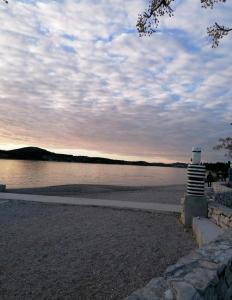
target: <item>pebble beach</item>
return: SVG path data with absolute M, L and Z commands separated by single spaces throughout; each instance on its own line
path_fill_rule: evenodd
M 191 232 L 187 232 L 179 222 L 177 214 L 166 214 L 118 209 L 35 203 L 11 200 L 0 204 L 0 291 L 1 299 L 76 299 L 85 300 L 100 299 L 122 299 L 138 288 L 142 287 L 154 277 L 159 276 L 169 265 L 174 263 L 181 257 L 189 253 L 196 245 Z M 87 192 L 95 198 L 97 194 L 108 193 L 112 198 L 121 193 L 120 200 L 124 199 L 121 195 L 136 194 L 135 190 L 108 187 L 108 191 L 103 190 L 107 187 L 82 186 L 82 190 L 73 190 L 72 195 Z M 56 194 L 58 189 L 62 190 L 65 195 L 70 194 L 70 188 L 56 187 Z M 145 194 L 150 192 L 140 189 L 140 193 Z M 47 188 L 50 192 L 54 193 L 54 188 Z M 162 194 L 160 186 L 156 193 Z M 168 189 L 178 189 L 177 186 Z M 136 199 L 141 198 L 141 194 Z

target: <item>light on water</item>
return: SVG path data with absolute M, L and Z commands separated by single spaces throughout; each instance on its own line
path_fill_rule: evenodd
M 0 160 L 0 183 L 3 183 L 12 188 L 27 187 L 35 187 L 72 184 L 93 184 L 112 185 L 135 186 L 153 186 L 164 185 L 185 184 L 186 176 L 186 169 L 165 167 L 151 167 L 120 165 L 88 164 L 56 162 L 33 161 L 13 160 Z

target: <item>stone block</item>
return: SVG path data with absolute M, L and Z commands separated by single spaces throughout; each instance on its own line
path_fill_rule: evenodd
M 202 293 L 204 293 L 204 292 L 209 285 L 210 282 L 217 280 L 217 272 L 214 270 L 199 268 L 195 269 L 193 269 L 191 273 L 190 271 L 184 278 L 184 280 L 196 289 Z
M 193 219 L 193 232 L 196 238 L 198 245 L 201 246 L 210 242 L 216 239 L 219 235 L 223 234 L 223 229 L 219 227 L 209 219 L 205 218 L 201 218 L 195 217 Z
M 198 216 L 203 217 L 207 217 L 208 213 L 208 205 L 206 197 L 202 196 L 200 196 L 186 195 L 185 198 L 183 205 L 183 211 L 181 215 L 181 221 L 184 225 L 188 227 L 192 227 L 192 223 L 193 217 L 197 217 Z
M 183 281 L 173 281 L 171 284 L 175 294 L 176 300 L 185 300 L 200 299 L 200 296 L 196 290 L 193 286 Z

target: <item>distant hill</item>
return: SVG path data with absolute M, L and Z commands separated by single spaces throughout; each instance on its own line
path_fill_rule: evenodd
M 188 164 L 176 162 L 176 163 L 164 164 L 166 163 L 150 163 L 143 161 L 133 161 L 117 160 L 105 158 L 98 157 L 78 156 L 63 154 L 59 154 L 55 153 L 36 147 L 27 147 L 18 149 L 10 150 L 0 150 L 0 159 L 7 159 L 28 160 L 47 161 L 70 162 L 84 163 L 107 164 L 131 165 L 146 166 L 154 166 L 171 167 L 186 168 Z

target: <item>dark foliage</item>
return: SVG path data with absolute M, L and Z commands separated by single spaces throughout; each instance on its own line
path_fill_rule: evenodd
M 230 158 L 232 158 L 232 137 L 228 137 L 224 138 L 220 138 L 219 140 L 219 144 L 214 147 L 215 150 L 222 150 L 220 149 L 226 150 L 226 154 L 225 155 Z
M 167 15 L 172 18 L 173 14 L 173 10 L 171 7 L 171 3 L 176 0 L 149 0 L 149 4 L 147 9 L 143 12 L 138 15 L 138 20 L 136 26 L 140 36 L 146 35 L 150 35 L 155 32 L 159 24 L 159 20 L 161 16 Z M 232 32 L 232 28 L 223 25 L 219 25 L 216 21 L 215 24 L 207 28 L 207 32 L 212 41 L 212 47 L 214 48 L 218 46 L 221 39 L 227 35 L 228 35 L 231 30 Z M 213 9 L 215 4 L 220 3 L 225 3 L 227 0 L 200 0 L 202 8 L 208 8 Z
M 230 167 L 230 163 L 229 162 L 227 163 L 218 162 L 216 163 L 205 163 L 206 169 L 206 170 L 211 171 L 217 173 L 222 172 L 223 174 L 228 172 L 228 168 Z

